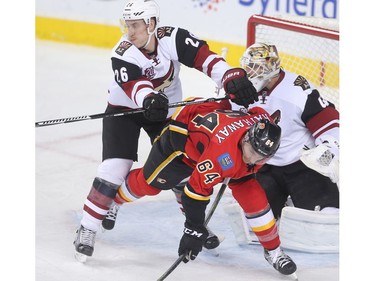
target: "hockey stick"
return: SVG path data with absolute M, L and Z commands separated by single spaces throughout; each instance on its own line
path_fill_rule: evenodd
M 225 58 L 224 59 L 225 61 L 227 56 L 228 50 L 228 48 L 227 47 L 223 47 L 221 50 L 221 57 Z M 220 93 L 220 88 L 218 87 L 216 87 L 215 92 L 218 97 Z
M 222 197 L 227 186 L 229 182 L 230 178 L 225 178 L 217 195 L 205 219 L 204 226 L 208 226 L 207 225 L 211 218 L 218 204 Z M 176 269 L 179 264 L 183 261 L 187 254 L 187 253 L 180 255 L 179 257 L 161 277 L 156 280 L 158 281 L 166 280 L 164 279 L 175 269 Z
M 56 119 L 35 122 L 35 127 L 41 127 L 60 124 L 76 122 L 80 121 L 96 119 L 110 117 L 129 115 L 138 113 L 146 111 L 142 108 L 137 108 L 135 109 L 125 110 L 121 112 L 111 113 L 103 113 L 91 115 L 87 115 L 81 116 Z M 225 99 L 230 99 L 227 95 L 226 97 L 209 98 L 202 100 L 182 101 L 168 104 L 168 108 L 173 108 L 182 106 L 186 106 L 200 104 L 210 102 L 219 101 Z

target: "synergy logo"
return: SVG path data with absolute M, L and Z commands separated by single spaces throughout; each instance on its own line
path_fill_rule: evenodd
M 229 5 L 249 9 L 249 14 L 273 15 L 274 14 L 285 14 L 303 16 L 312 16 L 339 19 L 338 10 L 339 0 L 263 0 L 244 0 L 228 1 L 227 5 L 222 9 L 227 9 Z M 192 0 L 194 4 L 194 8 L 202 9 L 206 12 L 217 12 L 219 9 L 219 5 L 224 3 L 226 0 Z
M 240 5 L 248 7 L 252 7 L 256 9 L 260 9 L 259 13 L 263 15 L 282 14 L 286 14 L 302 16 L 314 16 L 328 18 L 338 18 L 338 4 L 339 0 L 306 0 L 302 1 L 298 0 L 239 0 Z

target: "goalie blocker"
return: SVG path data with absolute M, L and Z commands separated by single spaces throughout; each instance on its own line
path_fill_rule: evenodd
M 314 211 L 306 210 L 294 207 L 284 207 L 279 222 L 279 234 L 281 242 L 281 246 L 286 249 L 312 253 L 339 253 L 339 213 L 337 208 L 333 213 L 322 211 Z M 255 244 L 259 244 L 249 227 L 245 216 L 238 203 L 231 203 L 224 206 L 224 210 L 227 215 L 237 243 L 240 245 Z

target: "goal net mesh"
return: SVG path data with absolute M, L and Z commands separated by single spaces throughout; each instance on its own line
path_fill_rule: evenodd
M 323 97 L 335 104 L 339 110 L 339 20 L 313 17 L 287 16 L 274 16 L 270 17 L 255 15 L 248 20 L 248 30 L 247 47 L 255 42 L 264 42 L 276 45 L 281 59 L 281 65 L 284 69 L 298 74 L 303 76 L 311 82 L 320 92 Z

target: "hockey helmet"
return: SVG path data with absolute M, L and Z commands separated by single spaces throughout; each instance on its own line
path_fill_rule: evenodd
M 260 121 L 252 125 L 248 131 L 247 135 L 245 137 L 244 141 L 249 142 L 254 150 L 265 158 L 269 158 L 273 156 L 276 152 L 280 145 L 281 132 L 281 128 L 276 124 L 267 119 L 261 119 Z
M 268 44 L 264 43 L 255 43 L 248 47 L 242 56 L 240 60 L 241 66 L 247 73 L 249 79 L 257 90 L 258 92 L 264 88 L 268 82 L 280 72 L 280 59 L 275 45 Z
M 127 20 L 139 20 L 143 19 L 147 25 L 148 25 L 153 17 L 156 19 L 156 26 L 159 22 L 160 18 L 160 10 L 158 5 L 155 1 L 151 0 L 129 0 L 131 1 L 127 1 L 124 7 L 121 20 L 121 23 L 123 23 Z

